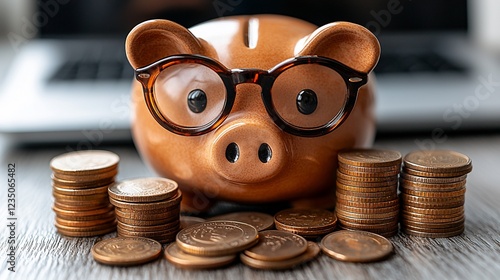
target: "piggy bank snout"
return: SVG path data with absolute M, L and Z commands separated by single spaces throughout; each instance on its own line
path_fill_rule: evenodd
M 213 162 L 214 171 L 224 178 L 233 182 L 246 183 L 254 183 L 264 181 L 271 178 L 279 173 L 282 168 L 286 163 L 288 155 L 288 146 L 284 140 L 282 132 L 271 124 L 255 122 L 246 120 L 231 123 L 226 125 L 217 132 L 211 148 L 211 158 Z

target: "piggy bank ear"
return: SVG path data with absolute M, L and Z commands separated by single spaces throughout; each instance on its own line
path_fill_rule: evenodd
M 189 30 L 178 24 L 167 20 L 151 20 L 142 23 L 133 28 L 127 37 L 126 42 L 126 55 L 132 67 L 139 68 L 150 64 L 160 59 L 170 55 L 179 54 L 203 54 L 203 48 L 202 44 Z
M 378 41 L 374 35 L 367 29 L 359 25 L 347 22 L 335 22 L 320 27 L 308 36 L 299 41 L 296 46 L 295 51 L 296 55 L 313 55 L 324 56 L 339 61 L 348 66 L 358 71 L 365 73 L 369 73 L 377 64 L 380 54 L 380 46 Z

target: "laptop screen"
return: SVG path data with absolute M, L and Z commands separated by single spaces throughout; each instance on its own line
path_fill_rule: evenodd
M 421 31 L 421 32 L 450 30 L 463 31 L 467 29 L 467 0 L 448 1 L 442 0 L 346 0 L 342 1 L 320 0 L 299 1 L 295 0 L 275 0 L 271 1 L 257 0 L 103 0 L 87 0 L 83 1 L 71 0 L 32 0 L 36 2 L 37 11 L 32 19 L 39 21 L 41 37 L 49 37 L 70 35 L 85 36 L 93 35 L 118 36 L 125 36 L 132 27 L 145 20 L 155 18 L 162 18 L 172 20 L 188 27 L 207 20 L 223 16 L 246 14 L 271 13 L 288 15 L 304 19 L 318 25 L 340 20 L 354 22 L 369 28 L 372 32 L 379 34 L 396 31 Z

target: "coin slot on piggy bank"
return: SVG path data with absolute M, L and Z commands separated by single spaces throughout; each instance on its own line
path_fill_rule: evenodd
M 373 141 L 375 130 L 374 107 L 374 88 L 370 73 L 378 61 L 380 48 L 376 37 L 362 26 L 346 22 L 336 22 L 320 27 L 298 19 L 275 15 L 256 15 L 221 18 L 200 24 L 188 29 L 168 20 L 153 20 L 139 24 L 128 35 L 126 43 L 127 56 L 136 73 L 136 81 L 133 86 L 133 135 L 137 148 L 144 159 L 159 175 L 176 181 L 183 193 L 182 207 L 184 211 L 203 211 L 209 209 L 216 200 L 255 204 L 288 201 L 297 206 L 333 207 L 338 150 L 354 147 L 369 147 Z

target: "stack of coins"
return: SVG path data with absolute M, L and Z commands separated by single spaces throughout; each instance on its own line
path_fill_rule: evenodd
M 339 152 L 338 156 L 339 166 L 337 171 L 336 206 L 336 213 L 339 220 L 340 227 L 344 229 L 369 231 L 387 237 L 394 236 L 398 231 L 399 202 L 397 194 L 398 180 L 401 164 L 401 154 L 396 151 L 365 149 L 354 149 Z
M 165 243 L 173 241 L 180 228 L 179 218 L 182 195 L 176 182 L 163 178 L 141 178 L 122 181 L 109 187 L 110 202 L 114 205 L 118 223 L 117 231 L 119 236 L 124 237 L 141 237 L 153 239 L 161 243 Z
M 109 201 L 107 190 L 109 185 L 114 182 L 120 157 L 113 153 L 107 151 L 89 150 L 85 151 L 72 152 L 57 156 L 51 160 L 50 165 L 53 172 L 52 177 L 52 186 L 54 201 L 53 209 L 56 215 L 55 224 L 58 232 L 64 235 L 74 237 L 87 237 L 106 234 L 115 231 L 116 227 L 115 213 L 113 208 Z
M 313 239 L 331 232 L 335 229 L 337 222 L 337 218 L 334 213 L 327 210 L 319 209 L 287 209 L 279 212 L 275 215 L 274 220 L 276 229 L 293 233 L 304 237 L 308 239 Z
M 259 233 L 259 243 L 255 246 L 246 250 L 240 254 L 240 258 L 243 263 L 251 267 L 259 269 L 277 270 L 282 269 L 287 269 L 310 260 L 314 258 L 319 253 L 320 249 L 318 245 L 314 242 L 306 241 L 303 237 L 289 232 L 277 230 L 267 230 Z
M 171 244 L 166 248 L 164 253 L 166 259 L 175 265 L 182 268 L 198 269 L 205 268 L 214 268 L 226 265 L 236 260 L 237 254 L 255 245 L 259 239 L 259 235 L 256 228 L 248 224 L 234 221 L 207 221 L 181 230 L 176 237 L 176 242 Z
M 472 164 L 470 158 L 462 154 L 451 151 L 415 151 L 406 155 L 404 159 L 404 165 L 400 184 L 402 209 L 401 226 L 403 232 L 411 235 L 434 238 L 449 237 L 461 234 L 464 230 L 464 223 L 465 219 L 464 212 L 466 177 L 472 169 Z

